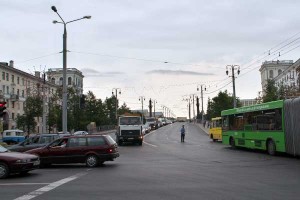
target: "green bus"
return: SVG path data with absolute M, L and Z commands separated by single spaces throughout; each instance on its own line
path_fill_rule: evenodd
M 221 111 L 222 123 L 222 140 L 223 144 L 230 145 L 233 147 L 242 147 L 256 149 L 266 150 L 270 155 L 274 155 L 278 152 L 283 152 L 294 155 L 300 155 L 300 98 L 296 98 L 294 99 L 282 100 L 259 104 L 251 106 L 237 108 Z

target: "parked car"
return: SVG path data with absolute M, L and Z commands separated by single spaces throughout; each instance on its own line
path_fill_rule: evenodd
M 16 144 L 25 140 L 25 132 L 21 130 L 15 129 L 11 130 L 7 130 L 3 131 L 2 136 L 2 142 L 4 142 L 10 145 L 11 144 Z
M 85 131 L 77 131 L 72 134 L 74 135 L 88 135 L 89 133 Z
M 40 161 L 38 156 L 24 153 L 12 152 L 2 146 L 0 146 L 0 179 L 5 178 L 10 174 L 15 173 L 19 173 L 24 174 L 39 167 Z
M 7 148 L 11 151 L 21 152 L 24 152 L 28 150 L 45 146 L 50 143 L 59 138 L 65 136 L 62 134 L 38 134 L 28 138 L 24 141 L 15 145 L 9 147 Z
M 54 141 L 47 146 L 27 151 L 26 153 L 29 153 L 39 155 L 41 162 L 41 166 L 46 166 L 52 164 L 57 164 L 80 163 L 85 163 L 89 167 L 95 167 L 102 164 L 106 161 L 112 161 L 119 156 L 119 154 L 116 142 L 108 135 L 84 135 L 82 136 L 71 136 L 58 139 Z

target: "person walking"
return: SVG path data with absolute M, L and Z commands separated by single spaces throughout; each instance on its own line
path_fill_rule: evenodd
M 185 136 L 185 129 L 183 124 L 182 127 L 180 131 L 181 133 L 181 142 L 184 142 Z

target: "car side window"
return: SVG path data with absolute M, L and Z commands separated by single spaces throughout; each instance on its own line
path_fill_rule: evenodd
M 86 138 L 71 138 L 69 143 L 69 147 L 75 147 L 82 146 L 86 146 Z
M 103 137 L 89 137 L 91 138 L 87 138 L 88 142 L 88 146 L 98 146 L 105 145 L 106 143 Z

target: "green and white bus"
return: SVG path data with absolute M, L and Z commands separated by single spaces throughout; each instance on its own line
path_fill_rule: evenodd
M 222 138 L 223 144 L 230 145 L 233 147 L 239 146 L 248 148 L 266 150 L 271 155 L 275 155 L 276 152 L 283 152 L 294 155 L 300 155 L 300 98 L 296 98 L 294 99 L 282 100 L 259 104 L 251 106 L 237 108 L 221 111 L 222 121 Z

